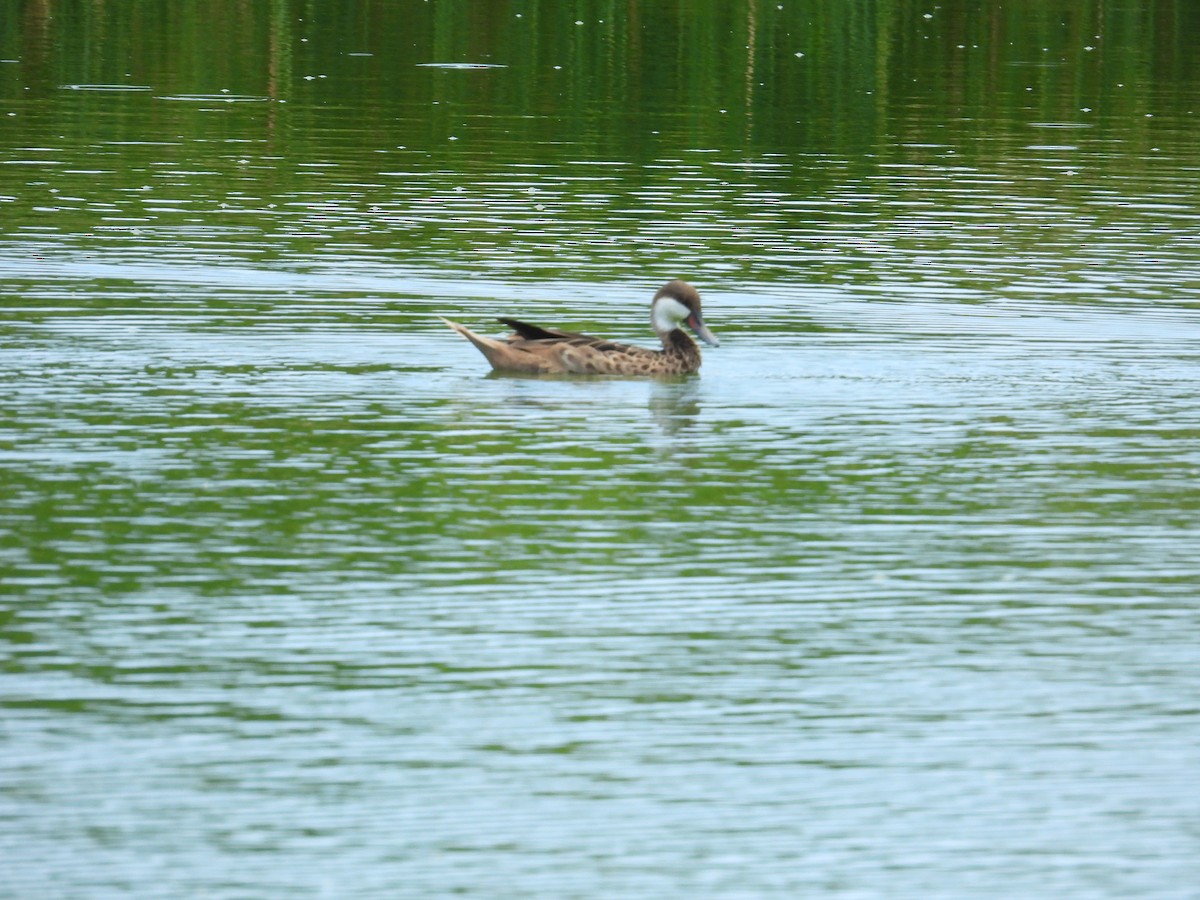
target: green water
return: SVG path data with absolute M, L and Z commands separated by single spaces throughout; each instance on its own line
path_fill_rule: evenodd
M 0 844 L 2 897 L 1190 897 L 1198 883 L 1200 701 L 1196 690 L 1200 535 L 1200 9 L 1187 2 L 495 2 L 0 2 Z M 650 345 L 649 297 L 674 276 L 694 282 L 720 341 L 698 377 L 666 380 L 500 378 L 437 314 L 498 334 L 500 314 Z

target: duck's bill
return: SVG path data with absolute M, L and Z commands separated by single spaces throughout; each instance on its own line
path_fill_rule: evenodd
M 709 345 L 714 347 L 719 346 L 719 340 L 708 328 L 698 314 L 693 313 L 685 320 L 688 325 L 700 339 Z

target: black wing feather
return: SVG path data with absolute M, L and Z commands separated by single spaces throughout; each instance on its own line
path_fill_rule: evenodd
M 591 340 L 590 336 L 553 329 L 548 329 L 518 320 L 502 317 L 497 320 L 509 326 L 522 338 L 528 340 L 572 340 L 581 338 Z

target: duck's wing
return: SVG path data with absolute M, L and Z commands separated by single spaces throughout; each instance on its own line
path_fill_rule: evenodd
M 499 317 L 498 321 L 513 329 L 517 337 L 527 340 L 574 340 L 578 339 L 587 340 L 599 340 L 590 336 L 556 329 L 542 327 L 511 318 Z
M 658 356 L 658 351 L 634 345 L 625 344 L 594 336 L 550 328 L 546 328 L 510 318 L 500 318 L 499 321 L 514 329 L 515 334 L 509 338 L 510 343 L 521 344 L 526 341 L 537 342 L 549 342 L 577 349 L 586 349 L 602 355 Z

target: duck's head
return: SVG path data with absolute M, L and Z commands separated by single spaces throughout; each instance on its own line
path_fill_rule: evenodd
M 681 280 L 672 280 L 657 291 L 652 302 L 652 321 L 654 329 L 660 334 L 667 334 L 679 328 L 681 324 L 687 324 L 701 340 L 712 346 L 719 346 L 719 340 L 706 326 L 702 318 L 700 295 L 693 286 Z

